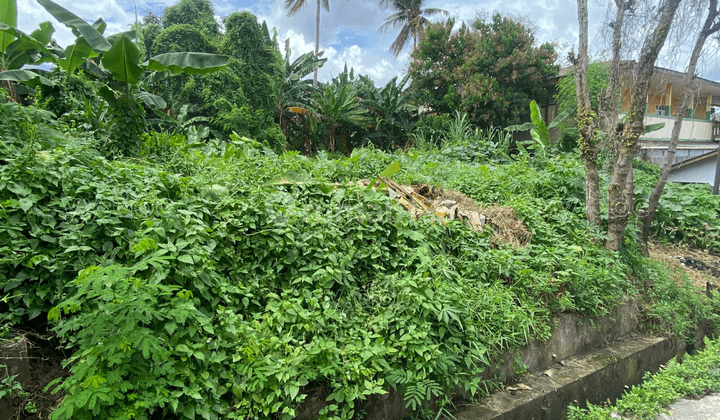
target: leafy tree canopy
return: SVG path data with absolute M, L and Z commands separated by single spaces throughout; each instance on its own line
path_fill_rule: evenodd
M 610 75 L 610 68 L 606 63 L 600 62 L 596 62 L 588 65 L 587 77 L 592 109 L 598 112 L 598 99 L 602 90 L 607 88 Z M 557 86 L 558 91 L 555 97 L 561 112 L 576 108 L 575 84 L 573 71 L 571 71 L 560 78 Z
M 520 23 L 496 13 L 489 22 L 479 18 L 469 27 L 463 23 L 457 32 L 452 30 L 456 20 L 450 18 L 447 22 L 432 24 L 412 55 L 410 71 L 412 79 L 411 89 L 417 94 L 419 104 L 429 107 L 432 111 L 444 114 L 460 110 L 468 113 L 473 123 L 481 127 L 504 125 L 516 123 L 527 113 L 527 105 L 533 99 L 547 92 L 543 84 L 546 79 L 557 75 L 559 66 L 553 64 L 557 56 L 552 44 L 546 43 L 536 48 L 533 30 Z
M 274 109 L 276 91 L 282 76 L 282 65 L 283 61 L 277 45 L 270 37 L 267 29 L 258 23 L 255 15 L 247 11 L 230 14 L 226 22 L 226 32 L 220 48 L 223 53 L 240 60 L 240 64 L 235 69 L 243 84 L 243 90 L 249 101 L 249 106 L 253 109 L 261 109 L 271 116 Z
M 188 24 L 181 24 L 172 26 L 163 30 L 156 37 L 152 45 L 154 55 L 165 53 L 189 51 L 208 53 L 217 53 L 216 49 L 201 30 Z
M 209 0 L 182 0 L 177 4 L 169 7 L 165 9 L 162 19 L 162 24 L 166 29 L 174 25 L 187 24 L 199 28 L 204 31 L 210 36 L 217 36 L 219 33 L 219 27 L 218 23 L 215 19 L 213 6 Z

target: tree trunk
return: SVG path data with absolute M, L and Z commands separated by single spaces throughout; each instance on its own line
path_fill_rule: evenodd
M 620 53 L 622 45 L 622 30 L 626 13 L 634 7 L 635 0 L 615 0 L 617 9 L 615 21 L 610 25 L 613 29 L 613 37 L 612 48 L 613 56 L 610 65 L 610 77 L 608 81 L 608 86 L 601 93 L 599 100 L 599 117 L 598 121 L 601 132 L 604 133 L 602 148 L 613 151 L 614 160 L 608 160 L 606 168 L 610 171 L 618 155 L 618 149 L 616 141 L 618 131 L 620 131 L 618 125 L 618 88 L 621 86 L 620 81 Z
M 19 95 L 18 95 L 13 82 L 9 80 L 5 80 L 7 81 L 0 81 L 0 88 L 2 88 L 6 89 L 9 95 L 9 100 L 12 102 L 20 102 L 20 100 Z
M 587 77 L 588 57 L 588 15 L 587 0 L 578 0 L 579 40 L 579 49 L 577 58 L 573 57 L 575 86 L 576 86 L 577 118 L 578 128 L 581 136 L 580 141 L 580 149 L 582 154 L 586 176 L 586 212 L 588 221 L 599 227 L 601 222 L 600 215 L 599 184 L 599 178 L 597 166 L 597 160 L 598 152 L 595 133 L 597 116 L 591 107 Z
M 720 13 L 717 7 L 718 0 L 710 0 L 709 12 L 703 27 L 699 33 L 691 55 L 687 71 L 683 81 L 685 85 L 683 93 L 683 98 L 675 119 L 667 154 L 661 173 L 656 185 L 649 198 L 648 206 L 642 215 L 638 215 L 638 226 L 641 233 L 641 250 L 647 255 L 647 244 L 649 239 L 652 222 L 656 212 L 660 197 L 669 176 L 674 159 L 684 116 L 691 101 L 693 86 L 696 76 L 696 67 L 707 37 L 720 30 L 720 23 L 712 24 Z
M 316 24 L 316 36 L 315 55 L 315 59 L 319 58 L 318 57 L 319 51 L 319 39 L 320 23 L 321 5 L 320 0 L 317 0 Z M 318 67 L 314 71 L 313 83 L 313 87 L 317 89 L 318 83 Z
M 623 242 L 630 209 L 624 194 L 629 174 L 632 169 L 632 162 L 637 152 L 638 139 L 643 132 L 644 121 L 650 80 L 654 71 L 654 64 L 661 49 L 665 42 L 681 0 L 668 0 L 662 5 L 659 21 L 651 35 L 645 40 L 640 58 L 635 67 L 634 76 L 634 83 L 631 89 L 631 103 L 627 121 L 619 137 L 619 153 L 608 189 L 607 199 L 608 211 L 608 238 L 606 244 L 607 249 L 618 251 Z

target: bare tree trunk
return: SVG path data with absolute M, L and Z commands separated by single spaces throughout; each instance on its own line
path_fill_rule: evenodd
M 13 82 L 9 80 L 5 80 L 7 81 L 0 81 L 0 88 L 5 88 L 8 92 L 9 96 L 9 100 L 12 102 L 20 102 L 20 100 L 19 95 L 18 95 Z
M 612 48 L 613 56 L 610 65 L 610 76 L 607 87 L 602 92 L 599 98 L 599 125 L 600 129 L 605 135 L 602 147 L 613 152 L 613 156 L 617 159 L 617 153 L 616 138 L 619 131 L 618 126 L 618 106 L 617 101 L 620 84 L 620 53 L 622 45 L 622 30 L 624 23 L 624 18 L 628 11 L 632 11 L 636 0 L 615 0 L 615 4 L 617 8 L 616 17 L 615 21 L 610 24 L 613 29 L 613 37 Z M 615 159 L 608 161 L 607 170 L 611 169 Z
M 577 122 L 580 135 L 580 148 L 583 159 L 586 176 L 586 213 L 588 221 L 599 227 L 601 223 L 600 214 L 599 179 L 597 164 L 598 151 L 595 133 L 597 116 L 591 107 L 587 77 L 588 57 L 588 15 L 587 0 L 577 0 L 579 28 L 579 49 L 577 58 L 571 52 L 571 60 L 573 61 L 577 108 Z
M 638 224 L 641 234 L 641 249 L 647 256 L 647 244 L 650 234 L 650 228 L 656 212 L 659 200 L 669 175 L 674 159 L 683 119 L 691 100 L 693 87 L 696 76 L 696 67 L 707 37 L 720 30 L 720 22 L 715 22 L 720 13 L 717 7 L 718 0 L 710 0 L 709 12 L 703 27 L 699 33 L 691 55 L 687 71 L 683 81 L 685 85 L 681 104 L 677 111 L 667 155 L 659 178 L 656 185 L 649 198 L 648 207 L 642 215 L 638 215 Z
M 319 38 L 320 24 L 321 4 L 320 0 L 317 0 L 316 24 L 316 36 L 315 55 L 315 59 L 319 58 L 318 57 L 319 51 Z M 317 89 L 318 83 L 318 67 L 314 71 L 313 83 L 313 87 Z
M 631 102 L 627 122 L 619 138 L 619 153 L 608 189 L 607 201 L 608 209 L 608 238 L 606 244 L 607 249 L 618 251 L 623 241 L 631 208 L 624 197 L 624 193 L 629 174 L 632 169 L 632 162 L 637 152 L 638 139 L 643 132 L 645 111 L 647 106 L 647 96 L 650 80 L 654 71 L 654 64 L 661 49 L 665 42 L 681 0 L 666 0 L 661 7 L 659 21 L 651 35 L 645 40 L 640 58 L 635 67 L 634 76 L 634 83 L 631 89 Z

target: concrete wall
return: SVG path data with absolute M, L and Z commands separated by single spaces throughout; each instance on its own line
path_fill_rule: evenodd
M 711 140 L 711 133 L 712 123 L 709 121 L 694 119 L 686 119 L 683 122 L 679 138 L 682 140 Z M 641 139 L 670 139 L 675 117 L 669 116 L 646 115 L 644 122 L 646 126 L 650 124 L 661 123 L 665 123 L 665 127 L 659 130 L 641 136 Z

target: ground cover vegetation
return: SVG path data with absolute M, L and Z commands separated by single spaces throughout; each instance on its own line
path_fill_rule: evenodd
M 547 130 L 537 130 L 541 144 L 521 144 L 511 153 L 509 134 L 458 110 L 419 118 L 406 78 L 378 89 L 368 77 L 347 70 L 315 90 L 305 78 L 325 61 L 310 52 L 291 62 L 288 47 L 283 58 L 269 30 L 248 13 L 231 14 L 220 29 L 202 0 L 183 0 L 160 17 L 150 15 L 127 34 L 104 36 L 103 22 L 81 23 L 48 0 L 40 0 L 60 22 L 73 26 L 82 36 L 62 53 L 36 35 L 19 34 L 9 18 L 0 31 L 23 41 L 35 59 L 60 63 L 51 71 L 0 72 L 3 80 L 20 79 L 36 91 L 18 103 L 17 90 L 0 90 L 0 299 L 3 340 L 13 338 L 13 327 L 50 320 L 50 331 L 67 348 L 69 377 L 51 382 L 45 392 L 65 394 L 52 419 L 137 418 L 295 418 L 313 399 L 327 402 L 312 414 L 321 419 L 363 418 L 378 397 L 392 391 L 402 394 L 412 417 L 448 416 L 456 398 L 478 398 L 499 385 L 488 373 L 501 352 L 547 336 L 559 312 L 601 316 L 624 299 L 641 294 L 650 324 L 684 338 L 719 309 L 720 301 L 701 297 L 648 266 L 636 247 L 637 231 L 631 227 L 621 250 L 606 250 L 596 227 L 586 220 L 582 160 L 577 151 L 564 152 L 544 139 Z M 461 192 L 477 206 L 505 206 L 525 227 L 523 240 L 513 244 L 498 238 L 499 222 L 490 220 L 479 233 L 460 221 L 411 216 L 387 190 L 357 184 L 357 180 L 377 180 L 380 175 L 404 184 Z M 655 225 L 668 239 L 717 248 L 720 232 L 702 229 L 702 223 L 717 227 L 718 202 L 699 188 L 689 194 L 681 188 L 663 198 Z M 638 195 L 647 193 L 657 170 L 639 165 Z M 136 76 L 114 75 L 111 50 L 121 48 L 133 54 L 115 54 Z M 196 48 L 208 62 L 166 60 Z M 10 378 L 0 386 L 1 395 L 17 395 L 16 384 Z M 259 82 L 250 87 L 245 72 L 258 72 Z M 6 55 L 22 45 L 0 42 Z M 221 86 L 237 86 L 233 93 L 213 94 Z M 654 280 L 654 290 L 643 292 L 648 277 Z M 703 218 L 688 217 L 687 203 Z M 494 23 L 518 28 L 503 18 Z

